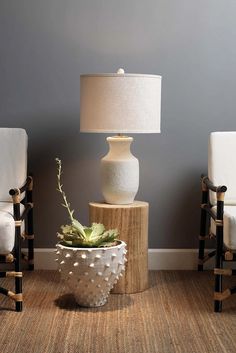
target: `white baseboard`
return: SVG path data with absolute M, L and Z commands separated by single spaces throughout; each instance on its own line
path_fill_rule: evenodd
M 196 270 L 198 262 L 198 249 L 148 249 L 148 266 L 150 270 Z M 204 266 L 205 269 L 212 269 L 214 266 L 214 258 L 211 258 Z
M 148 254 L 148 266 L 150 270 L 197 270 L 197 249 L 149 249 Z M 55 256 L 54 248 L 35 248 L 35 268 L 43 270 L 53 270 L 58 269 L 55 260 L 54 262 Z M 207 269 L 213 269 L 214 260 L 210 259 L 204 267 Z

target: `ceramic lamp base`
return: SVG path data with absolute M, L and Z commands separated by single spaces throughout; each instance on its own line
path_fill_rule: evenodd
M 139 185 L 139 163 L 137 158 L 133 156 L 130 150 L 130 146 L 133 140 L 133 137 L 124 137 L 117 136 L 113 137 L 108 137 L 107 141 L 109 145 L 109 151 L 107 155 L 101 159 L 102 191 L 106 203 L 113 204 L 132 204 L 137 193 Z

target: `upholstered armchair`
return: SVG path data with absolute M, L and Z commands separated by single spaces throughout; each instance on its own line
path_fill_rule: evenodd
M 208 153 L 208 176 L 202 176 L 201 181 L 202 189 L 201 220 L 199 242 L 199 249 L 198 270 L 202 272 L 204 263 L 212 257 L 215 256 L 215 265 L 214 272 L 215 278 L 214 309 L 216 313 L 222 311 L 222 301 L 226 299 L 236 292 L 236 286 L 227 289 L 223 289 L 223 276 L 231 276 L 236 274 L 236 270 L 229 268 L 223 268 L 224 262 L 229 262 L 236 261 L 236 255 L 234 251 L 236 251 L 236 132 L 214 132 L 210 134 Z M 205 254 L 205 241 L 209 238 L 215 239 L 215 249 L 207 254 Z
M 15 292 L 0 286 L 0 293 L 9 297 L 15 301 L 16 311 L 22 311 L 22 268 L 21 264 L 22 260 L 27 260 L 29 270 L 33 270 L 34 250 L 33 219 L 33 209 L 32 196 L 33 180 L 32 176 L 27 176 L 27 152 L 28 138 L 25 130 L 16 128 L 0 128 L 0 156 L 1 174 L 0 178 L 1 182 L 0 187 L 0 263 L 8 263 L 10 267 L 14 266 L 14 270 L 8 270 L 0 271 L 0 277 L 13 277 L 15 280 Z M 28 254 L 26 255 L 21 253 L 21 243 L 23 239 L 28 239 Z M 7 267 L 4 264 L 4 269 Z

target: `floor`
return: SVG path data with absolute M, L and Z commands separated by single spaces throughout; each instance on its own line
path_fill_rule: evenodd
M 0 296 L 0 352 L 9 353 L 118 353 L 198 353 L 236 353 L 236 294 L 224 303 L 224 311 L 220 314 L 214 313 L 212 299 L 213 276 L 211 272 L 200 273 L 192 271 L 156 271 L 150 272 L 150 288 L 142 293 L 130 295 L 111 295 L 107 304 L 103 307 L 92 309 L 79 308 L 63 283 L 61 283 L 57 271 L 37 271 L 24 274 L 24 311 L 20 313 L 15 313 L 13 303 L 7 298 Z M 12 279 L 1 279 L 1 285 L 10 287 Z

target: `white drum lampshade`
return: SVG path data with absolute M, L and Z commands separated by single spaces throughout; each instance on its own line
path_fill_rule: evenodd
M 107 155 L 103 157 L 101 162 L 102 170 L 102 191 L 106 202 L 114 204 L 125 204 L 132 203 L 137 192 L 139 183 L 139 164 L 137 159 L 130 153 L 130 144 L 134 139 L 123 135 L 129 133 L 160 133 L 161 91 L 161 76 L 155 75 L 129 74 L 125 74 L 123 69 L 119 69 L 116 74 L 90 74 L 81 76 L 80 107 L 80 132 L 96 133 L 114 133 L 120 135 L 107 138 L 110 149 Z

